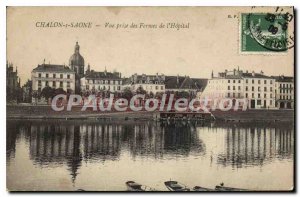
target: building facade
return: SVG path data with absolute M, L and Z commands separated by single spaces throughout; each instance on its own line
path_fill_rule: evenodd
M 132 92 L 138 93 L 136 92 L 140 89 L 146 90 L 144 91 L 149 94 L 153 93 L 154 95 L 157 93 L 164 93 L 165 91 L 165 77 L 163 74 L 159 75 L 160 74 L 153 75 L 149 75 L 143 74 L 141 75 L 135 74 L 125 80 L 124 81 L 123 89 L 128 88 L 130 88 Z
M 19 100 L 20 94 L 19 96 L 20 90 L 20 83 L 21 83 L 20 79 L 18 75 L 18 71 L 16 66 L 16 70 L 14 72 L 13 64 L 7 62 L 6 65 L 6 83 L 7 99 L 8 101 L 13 100 Z
M 229 71 L 225 70 L 225 72 L 218 73 L 218 76 L 214 76 L 212 72 L 211 80 L 210 78 L 206 87 L 201 96 L 201 98 L 220 99 L 225 98 L 229 98 L 233 100 L 233 104 L 237 99 L 246 99 L 248 102 L 248 108 L 253 109 L 260 109 L 265 108 L 269 109 L 271 108 L 275 108 L 275 79 L 271 77 L 267 76 L 261 71 L 260 73 L 250 72 L 244 72 L 238 69 L 234 69 L 233 71 Z
M 285 76 L 281 75 L 282 76 L 274 76 L 275 80 L 275 85 L 276 103 L 276 107 L 281 109 L 285 108 L 289 109 L 293 109 L 294 107 L 294 77 Z
M 122 88 L 122 82 L 121 73 L 117 72 L 107 72 L 106 67 L 104 71 L 105 72 L 97 72 L 93 70 L 90 70 L 90 66 L 88 66 L 88 68 L 83 78 L 81 78 L 81 92 L 85 93 L 86 92 L 95 93 L 107 91 L 114 93 L 115 92 L 121 92 Z
M 18 76 L 18 71 L 16 66 L 16 70 L 14 72 L 13 64 L 7 62 L 6 67 L 6 84 L 9 92 L 11 93 L 19 89 L 20 87 L 20 78 Z
M 50 87 L 55 89 L 62 88 L 64 91 L 73 92 L 75 91 L 75 71 L 72 70 L 67 66 L 62 65 L 46 64 L 45 63 L 40 65 L 33 69 L 31 73 L 32 87 L 32 91 L 36 91 L 40 92 L 46 87 Z
M 207 84 L 207 79 L 193 78 L 188 77 L 190 76 L 180 76 L 176 75 L 178 76 L 166 76 L 165 79 L 165 91 L 168 92 L 185 92 L 189 94 L 191 96 L 200 96 Z

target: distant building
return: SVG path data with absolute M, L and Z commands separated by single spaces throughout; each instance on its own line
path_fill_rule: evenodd
M 165 91 L 165 77 L 163 74 L 159 75 L 160 74 L 153 75 L 149 75 L 143 74 L 141 75 L 135 74 L 133 75 L 124 81 L 123 88 L 123 89 L 127 87 L 131 89 L 133 92 L 137 92 L 138 89 L 142 89 L 146 91 L 146 93 L 150 94 L 151 93 L 155 94 L 158 93 L 164 93 Z
M 166 76 L 165 79 L 165 91 L 168 92 L 187 92 L 191 95 L 200 95 L 206 86 L 207 84 L 207 79 L 193 78 L 188 77 L 190 76 Z
M 122 89 L 122 82 L 121 73 L 117 72 L 107 72 L 106 67 L 104 71 L 105 72 L 97 72 L 93 70 L 90 70 L 90 66 L 89 65 L 85 75 L 85 76 L 81 78 L 81 91 L 84 92 L 88 91 L 92 93 L 105 92 L 103 91 L 116 92 L 120 92 Z
M 32 87 L 32 91 L 36 91 L 41 92 L 46 86 L 56 89 L 61 88 L 65 91 L 74 92 L 75 88 L 75 72 L 72 70 L 67 66 L 62 65 L 46 64 L 45 63 L 40 65 L 33 69 L 31 73 Z
M 271 77 L 267 76 L 261 71 L 260 73 L 250 72 L 244 72 L 238 69 L 234 69 L 233 71 L 227 71 L 219 73 L 218 76 L 214 76 L 212 72 L 211 80 L 210 78 L 206 87 L 201 96 L 202 98 L 207 97 L 207 98 L 216 99 L 229 98 L 233 99 L 233 105 L 237 98 L 238 99 L 244 98 L 248 100 L 248 108 L 252 109 L 271 108 L 275 108 L 275 79 Z
M 275 85 L 276 103 L 276 107 L 279 108 L 286 108 L 290 109 L 294 108 L 294 77 L 285 76 L 281 75 L 282 76 L 273 76 L 274 79 L 275 77 Z
M 84 78 L 84 68 L 85 64 L 84 59 L 80 53 L 80 47 L 77 41 L 75 46 L 74 53 L 70 58 L 69 61 L 69 65 L 71 70 L 75 71 L 75 92 L 78 93 L 80 92 L 80 86 L 81 88 L 80 80 L 83 76 Z
M 20 90 L 20 79 L 18 75 L 18 71 L 16 66 L 16 70 L 14 72 L 13 64 L 7 62 L 6 65 L 6 82 L 7 100 L 9 101 L 14 100 L 18 100 L 20 95 L 19 96 Z

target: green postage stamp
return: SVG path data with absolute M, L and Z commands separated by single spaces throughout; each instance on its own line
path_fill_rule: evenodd
M 241 38 L 240 42 L 240 49 L 242 53 L 265 52 L 284 52 L 293 47 L 294 42 L 294 38 L 289 35 L 289 24 L 293 19 L 293 15 L 289 13 L 283 13 L 285 14 L 277 13 L 241 13 L 241 29 L 240 33 Z

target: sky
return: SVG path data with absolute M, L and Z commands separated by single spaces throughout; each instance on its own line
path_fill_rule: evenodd
M 262 69 L 266 75 L 287 75 L 292 76 L 294 72 L 294 52 L 292 48 L 286 52 L 276 52 L 272 54 L 261 53 L 257 54 L 240 54 L 240 24 L 238 18 L 228 18 L 228 14 L 232 16 L 254 11 L 249 7 L 142 7 L 18 7 L 7 7 L 7 60 L 17 66 L 22 85 L 31 77 L 31 71 L 45 59 L 46 63 L 68 65 L 69 59 L 74 52 L 75 42 L 79 42 L 81 54 L 85 60 L 86 69 L 88 63 L 95 71 L 103 71 L 105 67 L 109 71 L 120 71 L 123 76 L 127 77 L 135 73 L 142 74 L 151 74 L 162 73 L 166 75 L 186 75 L 199 78 L 210 78 L 212 71 L 216 74 L 225 70 L 231 70 L 238 67 L 243 70 L 260 72 Z M 66 24 L 91 23 L 91 28 L 39 27 L 43 23 L 56 22 Z M 177 28 L 147 28 L 146 25 L 158 27 L 161 24 L 174 23 L 189 25 L 189 28 L 175 29 Z M 113 24 L 130 25 L 126 28 L 105 28 L 106 23 Z M 264 8 L 254 8 L 256 12 L 273 12 L 275 7 L 266 7 Z M 143 28 L 129 28 L 132 23 L 139 25 L 144 22 Z

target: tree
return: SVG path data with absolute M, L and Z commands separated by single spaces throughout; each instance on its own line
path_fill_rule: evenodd
M 124 98 L 128 100 L 130 100 L 133 96 L 133 94 L 130 88 L 128 87 L 126 87 L 123 91 L 122 98 Z
M 52 88 L 48 86 L 44 88 L 43 88 L 41 92 L 41 96 L 44 97 L 48 102 L 48 99 L 54 97 L 55 90 Z
M 162 99 L 163 93 L 161 92 L 157 92 L 155 96 L 157 99 Z
M 154 96 L 154 94 L 151 90 L 149 94 L 150 98 L 153 98 Z
M 63 90 L 63 88 L 57 88 L 59 89 L 55 89 L 52 97 L 53 97 L 60 94 L 66 94 L 66 91 Z
M 145 95 L 146 93 L 147 92 L 143 89 L 144 88 L 140 86 L 140 87 L 137 88 L 136 92 L 137 94 L 141 94 Z

